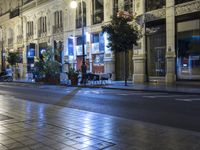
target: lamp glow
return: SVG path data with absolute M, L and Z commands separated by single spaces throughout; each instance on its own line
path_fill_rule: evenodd
M 73 0 L 72 2 L 71 0 L 70 7 L 74 9 L 77 8 L 77 4 L 76 0 Z

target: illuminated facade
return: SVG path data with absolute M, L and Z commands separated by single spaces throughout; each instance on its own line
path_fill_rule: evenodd
M 123 54 L 119 53 L 114 54 L 107 46 L 107 35 L 101 33 L 101 26 L 109 22 L 111 16 L 120 9 L 126 10 L 136 14 L 136 21 L 143 34 L 138 46 L 133 46 L 133 50 L 129 52 L 129 61 L 128 65 L 129 71 L 129 79 L 141 83 L 148 81 L 152 81 L 172 83 L 178 80 L 199 80 L 200 78 L 200 24 L 200 0 L 108 0 L 83 0 L 83 14 L 85 30 L 85 48 L 87 71 L 95 73 L 112 73 L 114 78 L 118 80 L 123 79 L 124 60 Z M 77 9 L 70 8 L 70 0 L 26 0 L 22 1 L 12 0 L 0 0 L 0 26 L 2 26 L 1 35 L 3 30 L 3 40 L 4 52 L 11 51 L 19 51 L 23 59 L 19 65 L 22 77 L 25 77 L 26 73 L 30 71 L 33 66 L 35 59 L 41 57 L 41 53 L 50 45 L 57 51 L 55 59 L 62 63 L 62 71 L 66 72 L 70 66 L 80 70 L 82 62 L 82 56 L 81 17 L 81 6 L 79 2 Z M 0 43 L 2 46 L 2 39 Z

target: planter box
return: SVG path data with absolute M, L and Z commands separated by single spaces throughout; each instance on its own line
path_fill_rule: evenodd
M 50 84 L 56 84 L 56 85 L 60 84 L 60 78 L 58 77 L 54 78 L 50 77 L 45 77 L 47 78 L 37 78 L 36 77 L 35 82 L 40 82 Z
M 71 81 L 71 85 L 74 85 L 72 86 L 76 85 L 75 86 L 78 85 L 78 77 L 74 76 L 73 75 L 70 79 Z

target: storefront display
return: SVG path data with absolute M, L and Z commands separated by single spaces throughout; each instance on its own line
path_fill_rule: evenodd
M 34 63 L 35 51 L 35 44 L 33 43 L 29 43 L 31 44 L 27 46 L 27 72 L 31 72 L 33 67 L 34 67 Z
M 47 43 L 46 42 L 44 43 L 40 43 L 39 46 L 39 58 L 42 59 L 43 59 L 43 54 L 47 49 Z
M 195 80 L 200 79 L 200 19 L 195 19 L 193 20 L 189 20 L 185 21 L 177 22 L 177 75 L 178 79 Z

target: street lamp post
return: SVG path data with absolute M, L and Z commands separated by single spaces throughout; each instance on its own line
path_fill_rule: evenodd
M 1 64 L 2 62 L 1 66 L 2 64 L 1 69 L 2 73 L 4 70 L 4 56 L 3 43 L 3 28 L 4 27 L 0 26 L 1 32 L 1 39 L 2 43 L 1 44 L 2 48 L 1 55 Z
M 81 69 L 82 73 L 82 78 L 81 83 L 85 85 L 86 83 L 86 73 L 87 67 L 85 61 L 85 50 L 84 43 L 85 45 L 84 26 L 84 20 L 83 5 L 83 0 L 81 0 L 81 21 L 82 35 L 82 56 L 83 54 L 82 63 Z M 73 7 L 74 9 L 77 8 L 77 2 L 76 0 L 72 0 L 70 5 L 72 9 Z

